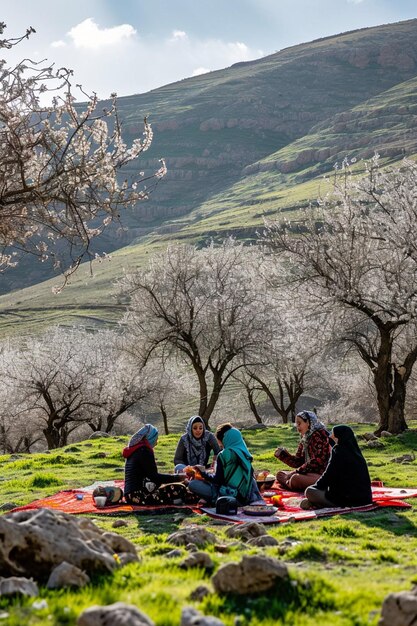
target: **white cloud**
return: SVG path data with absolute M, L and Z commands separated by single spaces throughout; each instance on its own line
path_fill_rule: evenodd
M 52 41 L 51 46 L 53 48 L 61 48 L 66 47 L 67 44 L 62 40 Z
M 227 44 L 232 53 L 238 56 L 241 55 L 241 56 L 246 58 L 247 57 L 249 53 L 249 49 L 247 45 L 241 42 L 232 42 L 234 43 L 229 43 Z
M 168 40 L 171 42 L 179 41 L 188 39 L 187 33 L 184 31 L 178 30 L 174 30 L 170 39 Z
M 203 67 L 199 67 L 195 69 L 194 69 L 192 73 L 192 76 L 197 76 L 210 72 L 211 70 L 207 68 Z
M 129 24 L 124 24 L 108 28 L 101 29 L 92 18 L 88 18 L 72 28 L 68 33 L 72 40 L 76 48 L 81 48 L 96 49 L 105 46 L 111 46 L 132 38 L 138 32 Z

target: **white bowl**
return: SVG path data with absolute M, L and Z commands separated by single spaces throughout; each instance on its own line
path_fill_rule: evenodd
M 95 504 L 98 508 L 102 508 L 105 506 L 107 498 L 106 496 L 95 496 L 94 499 Z

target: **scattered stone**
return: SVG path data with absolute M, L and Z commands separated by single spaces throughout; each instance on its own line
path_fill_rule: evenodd
M 22 577 L 11 576 L 13 577 L 6 578 L 0 577 L 0 596 L 13 595 L 17 594 L 30 597 L 35 597 L 39 595 L 39 590 L 37 584 L 31 579 L 29 579 Z
M 257 537 L 268 534 L 264 525 L 257 522 L 244 522 L 244 523 L 232 526 L 226 530 L 226 535 L 231 538 L 238 538 L 244 541 L 248 541 L 250 538 Z
M 212 560 L 208 554 L 199 550 L 198 552 L 194 552 L 187 557 L 180 563 L 180 567 L 184 569 L 199 568 L 207 570 L 214 570 L 214 564 Z
M 221 553 L 229 553 L 231 549 L 231 545 L 225 544 L 216 544 L 214 547 L 215 551 Z M 235 541 L 234 544 L 235 545 L 236 545 Z
M 167 558 L 174 558 L 182 556 L 182 551 L 178 549 L 173 549 L 164 556 Z
M 32 577 L 39 582 L 44 582 L 48 579 L 52 569 L 64 561 L 90 573 L 110 572 L 119 565 L 124 553 L 128 554 L 128 560 L 138 560 L 135 546 L 126 539 L 115 533 L 105 532 L 98 527 L 89 519 L 70 515 L 63 512 L 47 509 L 17 511 L 0 516 L 0 535 L 2 539 L 0 546 L 0 575 Z
M 119 602 L 106 606 L 92 606 L 85 610 L 79 617 L 77 621 L 77 626 L 154 626 L 154 622 L 146 615 L 140 611 L 137 607 Z
M 273 587 L 277 580 L 289 579 L 287 566 L 283 562 L 269 557 L 259 556 L 247 556 L 245 555 L 239 563 L 229 563 L 221 566 L 211 579 L 216 592 L 220 594 L 229 593 L 233 593 L 241 595 L 258 593 L 267 591 Z
M 192 607 L 184 607 L 182 610 L 181 617 L 180 626 L 225 626 L 223 622 L 216 618 L 212 616 L 205 616 L 200 612 Z
M 211 593 L 208 587 L 204 585 L 200 585 L 194 589 L 189 595 L 189 599 L 195 601 L 202 601 L 205 597 Z
M 89 439 L 109 438 L 112 436 L 108 433 L 101 431 L 95 431 L 90 435 Z
M 186 550 L 190 552 L 196 552 L 198 549 L 197 545 L 194 543 L 188 543 L 186 546 Z
M 399 457 L 398 457 L 391 459 L 391 462 L 393 462 L 401 464 L 407 464 L 412 463 L 415 459 L 416 458 L 414 453 L 410 453 L 412 454 L 405 454 Z
M 217 539 L 214 534 L 201 527 L 188 527 L 175 532 L 167 537 L 168 542 L 178 546 L 186 546 L 191 543 L 200 546 L 207 544 L 215 544 Z
M 48 589 L 55 589 L 67 587 L 83 587 L 91 581 L 88 575 L 79 568 L 64 561 L 59 565 L 53 569 L 48 580 L 46 585 Z
M 17 507 L 18 505 L 15 503 L 11 502 L 7 502 L 1 505 L 0 506 L 0 510 L 3 511 L 10 511 Z
M 378 439 L 378 438 L 375 434 L 370 432 L 365 432 L 367 433 L 363 433 L 362 437 L 367 441 L 374 441 Z
M 94 454 L 89 458 L 94 458 L 99 459 L 108 457 L 106 456 L 108 455 L 104 452 L 98 452 Z
M 389 594 L 384 600 L 381 612 L 381 618 L 377 626 L 411 626 L 416 623 L 417 617 L 417 586 L 411 591 L 407 592 L 407 591 Z
M 248 544 L 252 546 L 261 547 L 275 546 L 279 543 L 276 538 L 275 538 L 270 535 L 261 535 L 263 536 L 254 537 L 248 540 Z
M 78 452 L 82 449 L 77 446 L 70 446 L 63 450 L 61 450 L 65 453 L 69 453 Z
M 115 520 L 112 525 L 113 528 L 127 527 L 129 525 L 127 521 L 126 520 L 118 519 L 119 520 Z
M 388 431 L 383 430 L 382 432 L 381 430 L 380 437 L 382 438 L 386 438 L 394 436 Z
M 369 448 L 375 449 L 379 448 L 383 448 L 385 447 L 383 442 L 377 439 L 378 440 L 372 440 L 368 441 L 367 446 Z
M 32 603 L 31 608 L 34 610 L 43 610 L 48 608 L 48 602 L 44 599 L 39 599 L 41 600 L 37 600 Z
M 268 427 L 266 424 L 262 423 L 256 423 L 245 427 L 246 430 L 259 430 L 267 429 Z

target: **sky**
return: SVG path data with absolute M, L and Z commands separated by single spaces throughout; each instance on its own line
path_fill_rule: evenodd
M 256 59 L 293 45 L 355 29 L 417 18 L 417 0 L 2 0 L 0 20 L 7 24 L 6 35 L 11 37 L 23 34 L 30 25 L 37 32 L 10 51 L 2 50 L 0 55 L 10 62 L 16 62 L 26 57 L 36 60 L 47 59 L 59 67 L 64 66 L 74 70 L 74 84 L 79 82 L 88 93 L 95 92 L 102 98 L 107 98 L 112 92 L 122 96 L 144 92 L 181 79 L 229 66 L 236 62 Z

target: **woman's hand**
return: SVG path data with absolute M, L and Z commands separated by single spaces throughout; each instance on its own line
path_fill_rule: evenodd
M 286 448 L 281 447 L 277 447 L 274 453 L 274 456 L 279 459 L 279 458 L 281 454 L 285 449 Z

